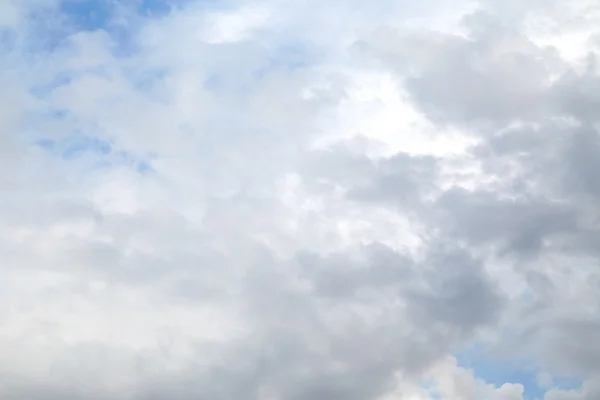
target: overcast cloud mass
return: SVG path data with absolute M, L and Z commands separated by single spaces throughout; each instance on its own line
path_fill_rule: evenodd
M 0 398 L 7 400 L 239 400 L 600 400 L 600 3 L 596 0 L 372 0 L 0 0 L 0 379 Z

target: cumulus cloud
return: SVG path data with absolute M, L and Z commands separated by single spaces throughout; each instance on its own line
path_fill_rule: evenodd
M 600 9 L 593 1 L 554 2 L 444 1 L 317 2 L 156 0 L 103 2 L 67 0 L 0 1 L 0 138 L 0 297 L 0 396 L 7 399 L 255 399 L 586 400 L 597 397 L 600 383 L 598 243 L 600 137 L 598 133 Z M 476 366 L 466 365 L 460 354 L 478 353 Z

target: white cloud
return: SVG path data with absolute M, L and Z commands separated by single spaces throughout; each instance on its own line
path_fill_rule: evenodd
M 268 24 L 269 16 L 268 10 L 257 8 L 245 8 L 245 9 L 223 12 L 214 12 L 207 15 L 205 24 L 207 25 L 205 32 L 202 36 L 204 41 L 211 43 L 220 43 L 237 42 L 245 39 L 251 36 L 254 31 Z
M 523 400 L 532 382 L 486 382 L 452 358 L 457 351 L 479 345 L 494 353 L 537 366 L 547 400 L 590 399 L 597 393 L 600 352 L 595 340 L 597 307 L 598 177 L 598 71 L 594 61 L 598 31 L 591 3 L 555 4 L 542 13 L 537 3 L 506 2 L 377 2 L 232 2 L 218 11 L 199 1 L 183 2 L 165 16 L 150 18 L 124 13 L 127 24 L 74 32 L 64 39 L 49 26 L 69 18 L 50 1 L 0 2 L 0 23 L 7 35 L 1 46 L 9 56 L 0 61 L 0 250 L 0 396 L 10 399 L 63 398 L 153 399 L 182 398 L 493 400 Z M 586 382 L 580 391 L 557 388 L 560 375 Z

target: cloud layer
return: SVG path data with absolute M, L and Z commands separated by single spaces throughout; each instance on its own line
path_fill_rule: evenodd
M 600 271 L 597 259 L 600 245 L 600 60 L 600 7 L 593 1 L 404 1 L 253 1 L 149 0 L 105 2 L 86 0 L 0 0 L 0 220 L 0 397 L 7 399 L 86 399 L 435 400 L 591 400 L 600 397 Z

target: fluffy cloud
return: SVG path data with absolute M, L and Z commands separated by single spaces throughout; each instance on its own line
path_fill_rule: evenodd
M 0 1 L 0 82 L 4 89 L 0 94 L 0 265 L 0 396 L 9 399 L 64 398 L 143 399 L 398 399 L 585 400 L 595 398 L 600 379 L 599 275 L 597 265 L 600 138 L 595 110 L 600 102 L 598 61 L 600 8 L 592 1 L 556 2 L 375 2 L 225 2 L 151 0 L 103 4 L 93 1 Z M 460 353 L 476 348 L 501 376 L 507 360 L 541 374 L 545 385 L 513 378 L 498 380 L 484 370 L 461 364 Z M 575 388 L 558 383 L 565 377 L 576 382 Z

